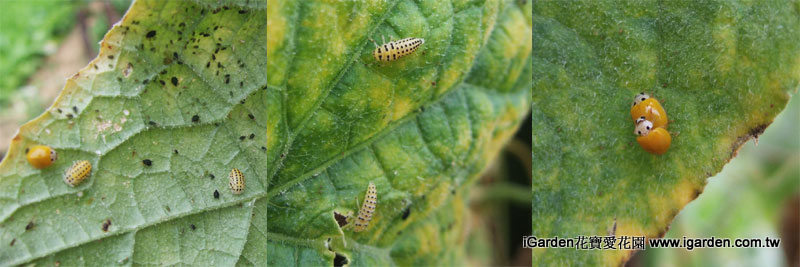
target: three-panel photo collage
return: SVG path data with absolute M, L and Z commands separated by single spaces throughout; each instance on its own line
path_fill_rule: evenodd
M 800 257 L 800 98 L 794 97 L 800 88 L 800 2 L 789 0 L 87 0 L 1 0 L 0 31 L 0 266 L 681 266 L 799 266 Z

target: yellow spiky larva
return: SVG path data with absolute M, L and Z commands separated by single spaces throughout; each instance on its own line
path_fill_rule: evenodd
M 231 190 L 233 194 L 240 194 L 244 191 L 245 187 L 245 179 L 243 174 L 239 169 L 235 168 L 233 168 L 230 173 L 229 176 L 229 185 Z
M 377 191 L 376 186 L 371 181 L 368 186 L 365 198 L 356 218 L 354 224 L 354 232 L 360 232 L 366 229 L 369 224 L 371 220 L 377 204 Z
M 379 46 L 375 43 L 376 47 L 372 54 L 376 61 L 384 62 L 393 61 L 399 58 L 412 53 L 418 49 L 425 41 L 421 38 L 412 38 L 406 38 L 396 41 L 392 41 L 383 44 Z
M 72 165 L 66 172 L 64 176 L 64 180 L 70 187 L 74 187 L 78 185 L 84 181 L 91 173 L 92 166 L 90 162 L 86 160 L 79 160 Z

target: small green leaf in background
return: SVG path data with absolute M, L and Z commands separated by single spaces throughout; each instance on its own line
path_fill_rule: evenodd
M 60 96 L 44 114 L 21 127 L 0 167 L 0 265 L 32 264 L 53 265 L 179 264 L 264 265 L 263 242 L 257 241 L 258 233 L 266 231 L 266 212 L 253 204 L 265 195 L 266 159 L 266 108 L 265 2 L 251 1 L 172 1 L 138 0 L 132 5 L 120 24 L 114 27 L 103 39 L 98 57 L 68 81 Z M 51 167 L 41 170 L 33 169 L 25 160 L 25 149 L 36 144 L 48 145 L 58 150 L 59 158 Z M 65 170 L 76 160 L 88 160 L 93 164 L 92 176 L 75 188 L 67 186 L 61 178 Z M 240 169 L 248 179 L 245 193 L 233 196 L 228 188 L 227 175 L 233 167 Z M 151 167 L 141 163 L 146 159 L 153 161 Z M 214 190 L 221 192 L 219 198 L 214 197 Z
M 533 236 L 544 237 L 606 236 L 616 223 L 616 235 L 659 237 L 664 235 L 671 221 L 682 207 L 702 193 L 707 178 L 719 172 L 744 142 L 761 134 L 786 105 L 791 93 L 797 93 L 800 70 L 800 9 L 797 2 L 777 1 L 537 1 L 534 7 L 533 180 Z M 672 122 L 668 129 L 673 135 L 672 147 L 662 156 L 648 154 L 636 144 L 629 113 L 632 96 L 641 91 L 649 92 L 661 101 Z M 534 263 L 545 265 L 618 265 L 625 261 L 633 251 L 615 250 L 534 249 Z
M 268 1 L 268 66 L 267 112 L 270 118 L 267 129 L 269 173 L 266 209 L 269 215 L 269 231 L 266 235 L 269 266 L 318 266 L 347 263 L 351 266 L 430 265 L 461 265 L 467 261 L 465 246 L 470 216 L 466 201 L 470 186 L 520 125 L 530 106 L 531 66 L 531 3 L 526 1 L 345 1 L 328 3 L 320 1 Z M 333 214 L 356 214 L 369 182 L 376 183 L 379 203 L 367 231 L 341 230 Z M 393 40 L 409 37 L 424 38 L 425 42 L 416 52 L 392 62 L 375 62 L 371 54 L 375 46 L 370 39 L 380 42 L 382 36 Z

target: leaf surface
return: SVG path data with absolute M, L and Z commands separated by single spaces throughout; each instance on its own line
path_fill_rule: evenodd
M 579 236 L 641 236 L 655 238 L 663 236 L 672 220 L 681 208 L 703 191 L 707 178 L 719 172 L 744 142 L 759 135 L 785 106 L 792 92 L 797 92 L 800 73 L 800 7 L 796 2 L 778 1 L 749 2 L 745 1 L 537 1 L 534 7 L 533 166 L 533 236 L 572 238 Z M 672 134 L 672 147 L 662 156 L 648 154 L 636 143 L 630 112 L 633 96 L 644 90 L 662 102 L 670 120 L 668 129 Z M 578 250 L 573 249 L 534 249 L 534 262 L 544 265 L 618 265 L 630 256 L 632 250 Z
M 268 123 L 269 188 L 267 193 L 269 224 L 267 236 L 268 264 L 278 266 L 315 266 L 347 263 L 352 266 L 423 265 L 459 265 L 465 260 L 464 247 L 469 217 L 466 200 L 470 186 L 515 130 L 530 106 L 531 64 L 531 6 L 520 1 L 384 1 L 340 2 L 268 1 L 268 113 L 282 119 Z M 394 40 L 410 37 L 424 38 L 425 42 L 416 52 L 394 61 L 376 63 L 371 54 L 375 46 L 370 39 L 381 42 L 381 36 Z M 369 182 L 377 184 L 378 206 L 366 231 L 358 232 L 337 223 L 335 213 L 345 216 L 357 214 Z
M 0 266 L 28 263 L 79 265 L 143 264 L 150 265 L 213 263 L 223 265 L 263 263 L 265 256 L 254 232 L 265 232 L 266 214 L 254 204 L 266 193 L 266 125 L 266 35 L 266 1 L 169 1 L 137 0 L 123 19 L 103 39 L 98 57 L 69 80 L 54 104 L 42 115 L 21 127 L 0 167 Z M 36 143 L 54 147 L 60 156 L 53 165 L 43 170 L 34 169 L 26 162 L 25 150 Z M 73 189 L 62 181 L 63 174 L 76 160 L 89 160 L 93 166 L 91 177 Z M 247 179 L 247 188 L 242 195 L 231 195 L 226 176 L 233 168 L 241 169 Z

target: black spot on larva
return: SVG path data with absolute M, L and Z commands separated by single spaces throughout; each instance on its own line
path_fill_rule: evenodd
M 150 38 L 155 37 L 156 33 L 156 31 L 150 31 L 146 34 L 146 38 Z
M 32 230 L 35 226 L 35 223 L 32 221 L 31 221 L 26 225 L 25 230 L 26 231 Z
M 252 139 L 250 140 L 254 139 L 255 135 L 256 134 L 252 133 L 249 135 L 249 139 Z
M 214 198 L 217 199 L 219 198 L 219 194 L 218 190 L 215 190 L 213 194 Z
M 193 224 L 190 224 L 190 228 L 193 232 L 196 228 L 197 227 Z
M 149 159 L 144 159 L 142 162 L 143 164 L 147 166 L 151 166 L 152 165 L 152 161 Z
M 12 239 L 9 245 L 10 246 L 14 246 L 14 245 L 16 241 L 15 237 L 14 239 Z
M 650 126 L 646 126 L 646 129 L 649 130 L 652 128 Z
M 406 208 L 403 212 L 401 216 L 402 220 L 406 220 L 409 217 L 410 213 L 410 207 L 406 207 Z
M 195 123 L 199 122 L 199 117 L 198 115 L 194 115 L 191 120 L 192 120 L 193 123 Z
M 115 56 L 111 55 L 106 56 L 109 58 L 107 59 L 114 59 L 114 57 Z
M 240 136 L 239 140 L 240 138 L 240 142 L 241 141 L 245 139 L 247 137 L 245 136 Z
M 179 85 L 178 84 L 178 80 L 177 78 L 173 76 L 171 79 L 172 84 L 175 86 Z
M 337 253 L 335 253 L 335 257 L 333 262 L 333 266 L 338 267 L 344 266 L 345 265 L 349 263 L 349 261 L 344 255 Z
M 254 119 L 254 115 L 252 114 L 248 114 L 248 116 L 250 119 Z
M 111 224 L 111 220 L 109 219 L 108 219 L 104 221 L 102 225 L 102 229 L 104 232 L 108 232 L 109 228 Z

